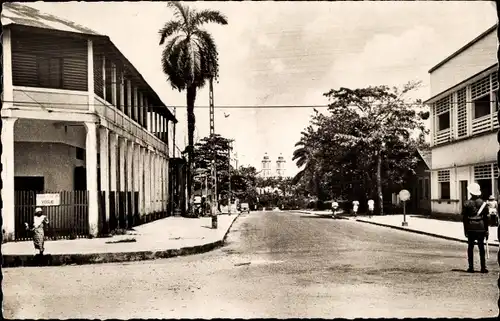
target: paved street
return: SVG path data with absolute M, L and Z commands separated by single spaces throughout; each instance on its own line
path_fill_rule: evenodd
M 5 318 L 199 318 L 226 317 L 230 318 L 285 317 L 491 317 L 497 315 L 497 293 L 496 280 L 498 273 L 494 248 L 488 262 L 490 274 L 466 274 L 466 245 L 458 243 L 348 220 L 335 220 L 303 214 L 283 212 L 256 212 L 240 217 L 234 224 L 226 246 L 210 253 L 162 260 L 129 263 L 58 267 L 5 269 L 3 286 Z M 476 248 L 476 269 L 480 265 Z

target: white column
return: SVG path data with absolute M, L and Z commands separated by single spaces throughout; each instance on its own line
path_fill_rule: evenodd
M 136 192 L 140 192 L 139 184 L 140 182 L 140 175 L 139 177 L 140 169 L 140 152 L 141 146 L 137 144 L 134 144 L 133 155 L 133 160 L 132 164 L 133 170 L 133 191 Z M 140 193 L 139 193 L 138 205 L 137 207 L 139 211 L 140 209 Z
M 100 137 L 100 142 L 99 146 L 100 150 L 100 169 L 101 191 L 105 192 L 106 201 L 105 202 L 105 219 L 109 224 L 110 212 L 109 201 L 110 181 L 109 158 L 109 129 L 101 126 L 99 135 Z
M 127 179 L 126 175 L 127 157 L 127 141 L 124 137 L 119 137 L 119 155 L 120 159 L 119 174 L 119 180 L 120 184 L 119 189 L 122 193 L 123 192 L 127 191 L 127 185 L 126 183 Z
M 124 107 L 125 105 L 125 99 L 128 99 L 125 96 L 124 88 L 126 84 L 125 83 L 124 74 L 121 70 L 118 76 L 119 78 L 117 86 L 120 86 L 120 106 L 116 106 L 125 113 Z M 129 117 L 131 116 L 130 113 L 128 113 Z
M 2 213 L 3 223 L 2 228 L 4 231 L 3 240 L 10 241 L 14 239 L 15 233 L 15 197 L 14 182 L 15 170 L 14 147 L 14 131 L 16 118 L 2 118 L 1 139 L 2 146 L 1 161 L 2 166 L 1 177 L 3 185 L 1 191 L 1 195 L 3 204 Z
M 152 204 L 152 208 L 153 212 L 157 212 L 157 193 L 156 189 L 157 183 L 157 175 L 156 164 L 157 166 L 156 159 L 156 154 L 154 151 L 152 154 L 152 163 L 151 170 L 152 168 L 151 175 L 152 178 L 151 183 L 151 191 L 152 199 L 151 197 Z
M 151 197 L 150 193 L 151 189 L 150 190 L 151 182 L 150 178 L 151 168 L 151 154 L 150 150 L 146 148 L 145 150 L 144 169 L 144 189 L 145 201 L 144 206 L 146 215 L 151 213 Z
M 118 191 L 118 174 L 117 176 L 118 170 L 118 135 L 113 132 L 111 132 L 109 137 L 110 151 L 109 157 L 110 165 L 109 172 L 110 170 L 110 191 Z
M 98 230 L 98 190 L 97 181 L 98 177 L 97 172 L 97 124 L 90 122 L 84 122 L 87 130 L 86 141 L 86 169 L 88 197 L 88 209 L 89 231 L 92 236 L 97 236 Z
M 161 186 L 161 180 L 160 161 L 160 156 L 158 153 L 156 156 L 156 168 L 155 175 L 157 179 L 156 180 L 156 187 L 155 185 L 156 191 L 156 205 L 157 211 L 161 211 L 161 192 L 160 194 Z
M 145 163 L 146 155 L 145 148 L 141 146 L 139 149 L 139 158 L 138 162 L 139 166 L 139 177 L 138 175 L 139 181 L 139 208 L 140 214 L 141 216 L 145 214 L 145 186 L 144 179 Z
M 131 82 L 130 80 L 126 80 L 127 92 L 127 98 L 126 96 L 127 101 L 127 105 L 128 113 L 132 119 L 132 111 L 133 109 L 132 104 L 133 102 L 135 107 L 136 106 L 136 102 L 132 100 L 132 87 Z M 137 114 L 135 113 L 134 112 L 134 117 L 137 118 Z
M 117 106 L 117 74 L 116 65 L 112 63 L 111 64 L 111 81 L 112 101 L 112 105 L 113 105 L 118 108 L 120 106 Z
M 163 211 L 167 212 L 168 189 L 168 182 L 167 178 L 168 174 L 166 168 L 167 170 L 167 161 L 165 157 L 165 155 L 162 159 L 162 193 L 163 207 Z
M 143 105 L 142 92 L 137 92 L 136 90 L 136 95 L 138 102 L 137 106 L 138 118 L 138 123 L 142 125 L 143 127 Z
M 5 109 L 12 107 L 13 95 L 13 88 L 12 67 L 11 44 L 11 33 L 10 29 L 6 29 L 2 31 L 2 51 L 3 55 L 2 59 L 3 65 L 3 100 L 4 102 L 2 108 Z M 15 120 L 12 121 L 15 122 Z
M 103 99 L 106 100 L 106 60 L 105 56 L 102 56 L 102 66 L 103 84 Z
M 153 176 L 152 184 L 153 206 L 154 212 L 158 212 L 158 205 L 157 207 L 158 201 L 157 185 L 158 180 L 157 161 L 157 157 L 156 150 L 153 154 L 153 164 L 152 169 L 153 167 L 152 178 Z
M 138 108 L 138 92 L 137 87 L 134 87 L 133 104 L 134 114 L 137 116 L 135 116 L 139 123 L 142 123 L 138 120 L 140 120 L 139 113 L 140 108 Z
M 88 80 L 87 78 L 88 86 L 88 97 L 89 111 L 91 112 L 95 112 L 94 97 L 94 63 L 93 44 L 92 40 L 88 40 L 87 42 L 88 54 L 87 52 L 88 58 Z
M 126 172 L 127 180 L 126 178 L 127 184 L 127 191 L 129 192 L 133 192 L 133 182 L 134 178 L 133 169 L 133 155 L 134 143 L 130 140 L 127 144 L 127 168 Z M 133 198 L 133 194 L 131 197 Z

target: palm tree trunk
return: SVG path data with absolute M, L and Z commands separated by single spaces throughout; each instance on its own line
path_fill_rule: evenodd
M 382 161 L 382 152 L 378 151 L 376 155 L 377 159 L 376 160 L 376 176 L 377 190 L 378 202 L 379 200 L 380 215 L 383 215 L 384 211 L 383 210 L 383 202 L 382 181 L 381 173 Z
M 192 191 L 193 181 L 193 174 L 192 176 L 193 168 L 194 146 L 195 117 L 194 111 L 194 107 L 196 96 L 196 86 L 191 86 L 187 88 L 186 99 L 187 97 L 187 111 L 188 133 L 188 157 L 187 180 L 187 196 L 189 201 L 188 204 L 188 213 L 192 215 L 191 202 Z

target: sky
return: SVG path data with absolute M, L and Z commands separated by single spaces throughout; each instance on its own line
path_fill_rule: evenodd
M 322 93 L 341 87 L 357 88 L 372 85 L 399 86 L 410 80 L 421 80 L 423 87 L 413 94 L 415 98 L 428 99 L 430 90 L 428 70 L 497 22 L 494 2 L 474 1 L 330 2 L 185 2 L 194 9 L 214 9 L 224 14 L 229 22 L 227 26 L 207 25 L 206 29 L 213 34 L 219 50 L 220 80 L 214 85 L 215 117 L 216 133 L 235 140 L 234 151 L 239 165 L 251 165 L 260 170 L 262 158 L 266 152 L 274 162 L 280 154 L 286 159 L 286 175 L 293 175 L 299 171 L 292 159 L 295 144 L 300 138 L 301 131 L 308 125 L 313 108 L 272 109 L 268 108 L 222 109 L 221 106 L 262 106 L 269 105 L 304 106 L 324 105 L 329 103 Z M 185 92 L 174 91 L 162 71 L 158 30 L 173 17 L 172 11 L 162 2 L 36 2 L 27 4 L 40 10 L 78 23 L 110 37 L 113 42 L 137 69 L 168 106 L 176 106 L 177 126 L 177 144 L 181 150 L 187 141 Z M 209 109 L 203 107 L 209 104 L 208 87 L 198 91 L 195 110 L 196 120 L 195 141 L 209 135 Z

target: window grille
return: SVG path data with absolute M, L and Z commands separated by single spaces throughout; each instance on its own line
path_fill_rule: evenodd
M 477 81 L 471 85 L 471 99 L 474 100 L 489 93 L 490 91 L 490 75 L 487 76 Z
M 487 164 L 485 165 L 478 165 L 474 166 L 474 179 L 476 180 L 487 179 L 491 179 L 492 177 L 492 164 Z
M 437 101 L 435 105 L 436 111 L 436 115 L 438 115 L 442 114 L 446 112 L 449 112 L 450 108 L 450 104 L 452 96 L 450 95 L 449 95 Z
M 493 168 L 494 174 L 493 172 L 494 178 L 497 178 L 499 174 L 499 172 L 498 167 L 496 163 L 493 164 Z
M 457 91 L 457 110 L 458 116 L 457 114 L 458 137 L 462 137 L 467 135 L 467 114 L 466 93 L 466 88 L 463 88 Z
M 450 170 L 442 170 L 438 171 L 438 182 L 449 182 L 450 180 Z
M 499 86 L 498 82 L 498 78 L 497 71 L 496 71 L 491 74 L 492 80 L 492 90 L 494 91 L 498 90 Z

